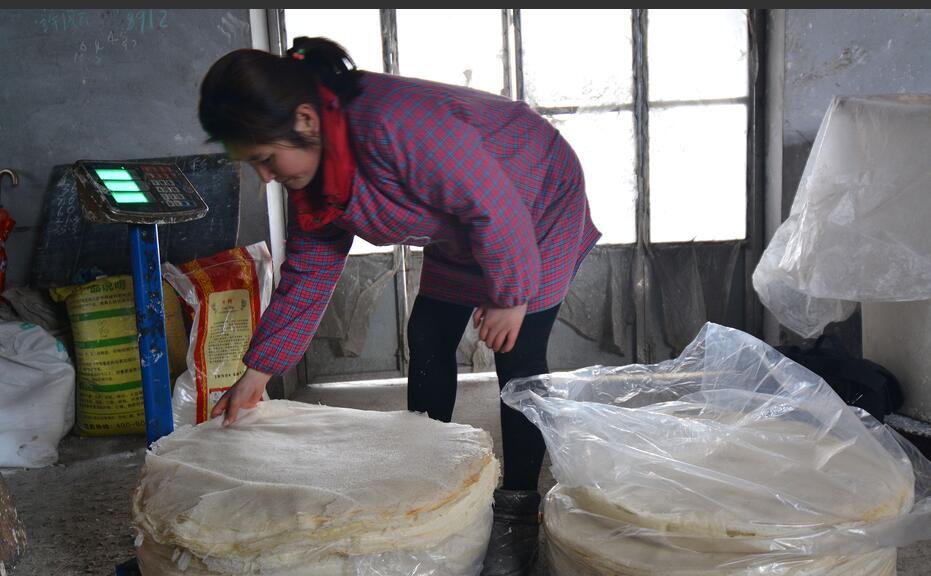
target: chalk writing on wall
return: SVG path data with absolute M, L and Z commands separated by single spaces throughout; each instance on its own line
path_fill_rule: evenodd
M 114 10 L 106 15 L 111 16 L 106 34 L 78 40 L 73 53 L 73 63 L 80 65 L 101 65 L 107 52 L 120 51 L 127 52 L 136 48 L 142 35 L 149 35 L 166 30 L 169 26 L 170 14 L 168 10 L 152 9 L 143 10 Z M 80 32 L 90 28 L 90 19 L 86 11 L 74 10 L 44 11 L 44 15 L 35 21 L 43 34 Z
M 144 34 L 168 29 L 170 11 L 163 9 L 139 9 L 137 10 L 114 10 L 113 13 L 116 17 L 117 32 L 123 32 L 129 34 Z M 35 19 L 36 27 L 44 34 L 71 33 L 90 28 L 91 24 L 89 11 L 83 10 L 65 9 L 67 10 L 42 10 L 42 15 Z
M 89 16 L 87 11 L 79 10 L 43 10 L 41 16 L 35 20 L 38 29 L 44 34 L 60 33 L 78 31 L 89 27 Z
M 168 26 L 168 11 L 163 9 L 157 10 L 150 9 L 146 10 L 131 10 L 126 12 L 126 32 L 137 32 L 141 34 L 158 30 L 165 30 Z
M 74 62 L 77 64 L 85 64 L 91 62 L 97 66 L 103 63 L 102 57 L 108 48 L 112 49 L 121 49 L 124 53 L 137 47 L 138 43 L 136 39 L 129 37 L 125 32 L 115 32 L 110 30 L 105 39 L 81 40 L 74 54 Z

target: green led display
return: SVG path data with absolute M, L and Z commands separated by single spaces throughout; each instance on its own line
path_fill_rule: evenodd
M 138 192 L 116 192 L 112 194 L 113 199 L 118 203 L 122 204 L 135 203 L 148 203 L 149 201 L 145 194 Z
M 96 173 L 101 180 L 133 180 L 132 176 L 129 171 L 122 169 L 95 169 Z
M 104 183 L 108 190 L 112 192 L 141 192 L 140 188 L 136 182 L 131 180 L 129 181 L 122 181 L 104 180 Z

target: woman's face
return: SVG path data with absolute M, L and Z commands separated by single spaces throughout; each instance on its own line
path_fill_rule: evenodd
M 291 142 L 280 140 L 265 144 L 228 144 L 226 148 L 229 155 L 233 160 L 247 161 L 254 169 L 265 184 L 274 179 L 289 189 L 296 190 L 304 188 L 312 181 L 318 170 L 321 158 L 319 118 L 312 106 L 308 104 L 303 104 L 295 111 L 295 130 L 309 141 L 318 143 L 305 147 L 296 146 Z
M 227 151 L 232 159 L 246 161 L 253 167 L 263 182 L 267 183 L 272 180 L 276 180 L 288 189 L 296 190 L 304 188 L 312 181 L 318 169 L 321 156 L 321 150 L 319 146 L 315 146 L 307 148 L 298 147 L 288 141 L 276 141 L 270 144 L 244 145 L 227 145 Z

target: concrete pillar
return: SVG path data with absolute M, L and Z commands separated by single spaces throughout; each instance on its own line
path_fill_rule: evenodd
M 881 364 L 893 373 L 900 382 L 904 397 L 904 405 L 897 412 L 914 419 L 931 423 L 931 300 L 909 302 L 862 303 L 862 329 L 863 357 Z

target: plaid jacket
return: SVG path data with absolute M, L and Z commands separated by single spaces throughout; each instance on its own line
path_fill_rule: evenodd
M 280 284 L 258 326 L 243 362 L 248 366 L 265 373 L 280 373 L 299 362 L 317 328 L 342 271 L 354 234 L 376 245 L 404 244 L 425 246 L 420 293 L 437 299 L 473 306 L 485 303 L 504 308 L 528 303 L 528 313 L 545 310 L 561 302 L 580 263 L 600 236 L 590 217 L 582 170 L 576 155 L 556 129 L 524 103 L 472 89 L 383 74 L 365 73 L 362 77 L 362 93 L 346 105 L 350 142 L 358 164 L 350 200 L 343 214 L 326 229 L 307 234 L 291 223 Z

